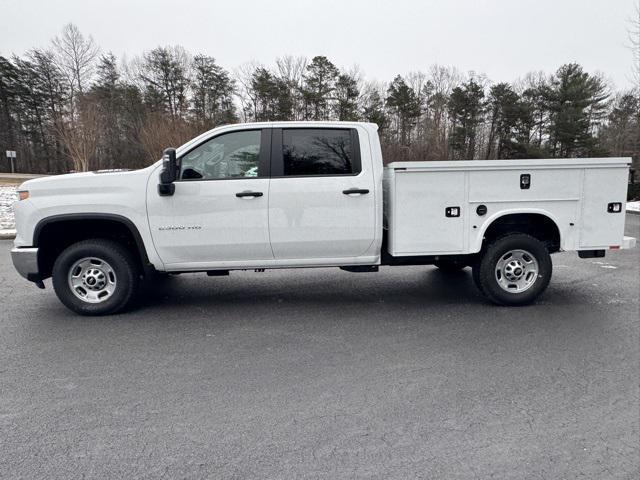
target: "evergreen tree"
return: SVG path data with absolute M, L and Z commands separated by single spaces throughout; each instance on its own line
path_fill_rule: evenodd
M 471 79 L 459 87 L 453 89 L 448 102 L 448 110 L 452 125 L 449 141 L 454 158 L 474 159 L 476 151 L 476 140 L 478 132 L 478 128 L 481 121 L 484 109 L 483 104 L 484 92 L 482 86 L 475 82 L 474 79 Z
M 344 72 L 338 76 L 335 86 L 335 102 L 334 109 L 336 118 L 341 121 L 354 121 L 358 120 L 358 106 L 359 90 L 356 78 Z
M 305 120 L 324 120 L 329 118 L 329 103 L 334 92 L 336 82 L 339 72 L 335 65 L 324 56 L 315 56 L 306 68 L 304 76 L 304 82 L 302 94 L 306 109 Z
M 159 47 L 144 54 L 139 75 L 145 87 L 144 96 L 145 102 L 152 111 L 169 113 L 174 120 L 183 117 L 187 110 L 188 103 L 187 98 L 188 89 L 190 82 L 188 77 L 189 57 L 184 48 L 177 47 Z
M 385 108 L 385 104 L 380 94 L 377 90 L 373 89 L 367 93 L 362 109 L 362 118 L 366 121 L 374 123 L 378 125 L 378 129 L 380 136 L 384 135 L 388 127 L 389 120 Z
M 386 105 L 390 108 L 394 115 L 396 120 L 397 130 L 397 136 L 401 145 L 408 145 L 410 142 L 410 134 L 411 130 L 415 125 L 421 113 L 421 107 L 419 98 L 415 91 L 408 86 L 399 74 L 394 79 L 387 91 Z
M 192 112 L 196 121 L 206 128 L 212 128 L 223 123 L 233 123 L 236 119 L 233 97 L 235 90 L 234 82 L 223 68 L 216 64 L 213 57 L 202 55 L 196 55 L 192 61 L 193 79 L 191 86 L 193 92 L 192 103 Z
M 599 124 L 605 114 L 608 105 L 607 101 L 609 96 L 606 85 L 599 77 L 592 76 L 583 71 L 582 67 L 577 64 L 566 64 L 555 73 L 545 91 L 545 97 L 549 114 L 549 124 L 548 128 L 550 153 L 554 156 L 564 157 L 596 155 L 600 152 L 597 145 L 597 138 L 593 135 L 595 126 Z

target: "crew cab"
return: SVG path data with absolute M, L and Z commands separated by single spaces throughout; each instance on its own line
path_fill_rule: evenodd
M 212 276 L 225 275 L 233 270 L 312 267 L 338 267 L 351 272 L 376 272 L 380 266 L 434 265 L 446 271 L 471 267 L 476 286 L 492 302 L 503 305 L 522 305 L 532 302 L 546 289 L 552 274 L 551 253 L 574 250 L 583 258 L 604 256 L 606 250 L 635 247 L 635 238 L 624 237 L 626 187 L 630 158 L 391 162 L 384 166 L 376 124 L 353 122 L 282 122 L 229 125 L 210 130 L 176 149 L 168 148 L 160 161 L 140 170 L 68 174 L 30 180 L 21 185 L 15 208 L 17 234 L 11 254 L 19 274 L 44 289 L 43 280 L 50 277 L 57 296 L 71 310 L 87 316 L 119 312 L 130 303 L 140 282 L 161 274 L 204 272 Z

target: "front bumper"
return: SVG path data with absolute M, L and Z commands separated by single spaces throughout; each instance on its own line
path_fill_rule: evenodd
M 35 282 L 41 282 L 41 278 L 38 266 L 38 248 L 34 247 L 14 247 L 11 251 L 11 255 L 14 266 L 20 275 L 30 281 Z

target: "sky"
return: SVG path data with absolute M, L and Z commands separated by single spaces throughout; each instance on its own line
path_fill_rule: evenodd
M 277 57 L 288 54 L 310 57 L 323 54 L 342 69 L 358 66 L 368 80 L 391 81 L 395 75 L 427 70 L 431 64 L 454 66 L 464 72 L 484 73 L 493 81 L 513 81 L 531 71 L 553 72 L 563 63 L 578 62 L 590 73 L 600 72 L 619 89 L 631 88 L 632 53 L 629 49 L 628 30 L 637 0 L 305 0 L 172 0 L 0 0 L 0 55 L 21 54 L 33 47 L 46 47 L 67 22 L 75 23 L 84 34 L 91 35 L 104 51 L 129 58 L 160 45 L 182 45 L 190 52 L 211 55 L 223 66 L 232 71 L 250 60 L 271 66 Z

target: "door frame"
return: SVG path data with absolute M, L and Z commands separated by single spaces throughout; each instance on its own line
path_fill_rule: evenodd
M 303 126 L 281 127 L 272 128 L 271 140 L 270 163 L 270 170 L 271 178 L 302 178 L 325 177 L 357 177 L 362 171 L 362 164 L 359 133 L 356 128 L 349 126 L 318 126 L 314 125 L 309 127 Z M 353 150 L 353 159 L 354 173 L 346 174 L 306 175 L 284 175 L 283 135 L 283 130 L 349 130 L 351 143 Z

